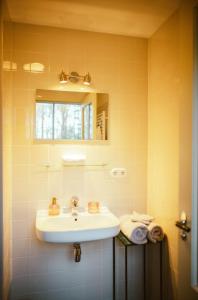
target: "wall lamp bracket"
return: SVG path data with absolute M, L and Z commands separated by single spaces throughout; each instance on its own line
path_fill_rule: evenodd
M 89 73 L 87 73 L 84 75 L 79 75 L 79 73 L 77 72 L 73 71 L 68 74 L 66 74 L 62 69 L 62 71 L 59 75 L 59 82 L 63 84 L 70 82 L 75 83 L 79 83 L 77 82 L 82 81 L 84 85 L 90 85 L 91 83 L 91 77 Z

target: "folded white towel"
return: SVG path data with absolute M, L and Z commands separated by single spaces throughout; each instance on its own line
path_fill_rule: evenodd
M 121 230 L 128 238 L 130 240 L 134 243 L 137 244 L 143 244 L 147 243 L 147 235 L 148 231 L 147 226 L 141 223 L 135 222 L 131 222 L 131 220 L 130 215 L 128 216 L 124 216 L 120 218 L 120 226 Z
M 151 242 L 156 243 L 158 241 L 162 241 L 164 237 L 164 233 L 162 227 L 159 225 L 155 223 L 152 223 L 148 225 L 148 238 Z
M 140 214 L 135 211 L 134 210 L 131 216 L 131 221 L 135 222 L 139 222 L 145 224 L 145 225 L 149 225 L 154 219 L 152 216 L 144 214 Z

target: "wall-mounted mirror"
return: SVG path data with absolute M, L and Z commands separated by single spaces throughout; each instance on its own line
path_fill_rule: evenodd
M 36 116 L 35 131 L 35 138 L 38 140 L 108 140 L 108 127 L 109 105 L 109 99 L 108 94 L 100 93 L 78 92 L 64 91 L 46 90 L 36 89 L 36 101 L 35 103 L 36 107 L 35 112 Z

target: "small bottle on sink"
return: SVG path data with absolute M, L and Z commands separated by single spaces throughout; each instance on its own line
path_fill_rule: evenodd
M 48 214 L 52 216 L 59 215 L 60 213 L 60 207 L 58 203 L 57 204 L 57 200 L 56 197 L 53 197 L 49 206 Z

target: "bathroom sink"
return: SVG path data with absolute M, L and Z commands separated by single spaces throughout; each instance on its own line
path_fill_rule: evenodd
M 62 213 L 57 216 L 49 216 L 47 210 L 38 210 L 36 218 L 36 234 L 39 239 L 46 242 L 59 243 L 69 243 L 91 241 L 115 237 L 120 231 L 120 223 L 117 217 L 113 215 L 106 207 L 101 209 L 101 212 L 96 214 L 91 214 L 87 212 L 79 212 L 77 216 L 74 216 L 70 213 Z

